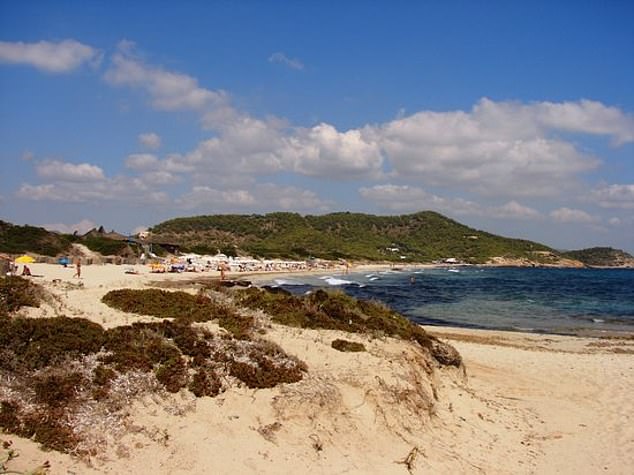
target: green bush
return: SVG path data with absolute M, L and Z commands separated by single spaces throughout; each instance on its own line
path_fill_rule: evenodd
M 6 316 L 18 310 L 24 306 L 39 307 L 41 302 L 44 291 L 40 286 L 27 279 L 15 276 L 0 277 L 0 316 Z
M 342 352 L 362 352 L 367 351 L 365 347 L 362 343 L 347 341 L 349 340 L 338 339 L 334 339 L 331 344 L 332 348 Z
M 104 342 L 104 332 L 101 326 L 88 320 L 79 318 L 56 317 L 35 319 L 27 318 L 0 318 L 0 347 L 12 351 L 20 367 L 27 369 L 36 369 L 55 364 L 67 358 L 73 358 L 99 351 Z
M 299 297 L 278 289 L 267 289 L 249 288 L 249 289 L 237 291 L 235 297 L 239 303 L 253 309 L 259 309 L 269 314 L 274 322 L 285 325 L 306 328 L 318 328 L 340 330 L 355 333 L 365 333 L 390 336 L 415 341 L 430 352 L 441 364 L 458 366 L 462 363 L 458 352 L 453 353 L 443 347 L 450 347 L 430 335 L 421 327 L 381 303 L 358 300 L 341 292 L 327 292 L 321 289 L 307 296 Z

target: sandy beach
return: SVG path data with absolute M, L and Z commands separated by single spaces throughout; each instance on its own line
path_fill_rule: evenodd
M 270 324 L 265 336 L 307 363 L 309 370 L 302 381 L 269 389 L 232 388 L 214 398 L 196 398 L 186 390 L 170 395 L 142 397 L 130 407 L 125 433 L 106 434 L 107 445 L 93 457 L 78 459 L 62 453 L 41 451 L 34 442 L 5 434 L 20 454 L 10 468 L 23 471 L 49 459 L 52 474 L 151 473 L 155 474 L 316 473 L 380 474 L 435 473 L 538 474 L 628 474 L 634 472 L 634 337 L 589 338 L 429 327 L 425 329 L 453 345 L 463 355 L 463 368 L 433 367 L 418 346 L 402 341 L 333 331 L 297 329 Z M 74 269 L 48 264 L 32 264 L 33 278 L 56 296 L 56 303 L 20 312 L 33 317 L 64 315 L 85 317 L 107 327 L 152 319 L 124 313 L 102 304 L 101 297 L 111 289 L 142 288 L 156 281 L 186 281 L 196 277 L 219 278 L 217 273 L 150 274 L 146 266 L 93 265 L 82 268 L 82 279 L 73 279 Z M 329 346 L 335 337 L 364 343 L 368 351 L 360 353 L 341 353 Z M 124 273 L 131 266 L 138 274 Z

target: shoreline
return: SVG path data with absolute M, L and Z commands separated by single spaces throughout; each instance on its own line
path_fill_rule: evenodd
M 82 267 L 82 279 L 73 279 L 74 266 L 65 267 L 57 264 L 33 263 L 31 267 L 34 281 L 56 282 L 61 283 L 66 282 L 73 287 L 79 288 L 83 287 L 88 288 L 108 286 L 117 284 L 123 287 L 141 287 L 158 283 L 174 287 L 194 285 L 198 282 L 220 282 L 220 271 L 168 273 L 151 273 L 148 265 L 91 264 Z M 614 330 L 598 330 L 583 328 L 569 332 L 556 332 L 503 329 L 474 328 L 457 325 L 433 325 L 418 323 L 423 327 L 494 332 L 506 332 L 516 334 L 565 336 L 595 338 L 629 338 L 634 336 L 634 329 Z M 226 272 L 226 281 L 247 281 L 257 286 L 275 279 L 291 278 L 299 276 L 322 276 L 331 274 L 337 277 L 346 277 L 345 268 L 318 269 L 240 272 Z M 364 272 L 377 272 L 395 270 L 399 272 L 405 272 L 420 269 L 441 269 L 459 267 L 451 264 L 430 264 L 401 266 L 397 269 L 388 264 L 362 264 L 349 269 L 348 274 Z M 133 269 L 137 274 L 127 274 L 124 269 Z M 96 274 L 90 271 L 97 270 Z M 495 268 L 501 266 L 488 266 Z

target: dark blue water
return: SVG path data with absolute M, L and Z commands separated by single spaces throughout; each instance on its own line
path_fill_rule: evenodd
M 454 269 L 440 268 L 397 272 L 355 273 L 345 275 L 289 277 L 272 282 L 294 293 L 301 294 L 319 287 L 336 287 L 357 298 L 380 300 L 420 324 L 458 326 L 476 328 L 571 334 L 589 331 L 634 331 L 634 269 L 570 269 L 461 267 Z

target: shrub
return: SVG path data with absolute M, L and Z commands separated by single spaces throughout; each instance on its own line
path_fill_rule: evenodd
M 340 339 L 332 340 L 331 346 L 335 349 L 342 352 L 361 352 L 366 351 L 365 346 L 361 343 Z
M 103 363 L 114 364 L 116 369 L 123 372 L 134 369 L 144 371 L 151 371 L 155 364 L 160 364 L 174 358 L 180 357 L 180 351 L 156 331 L 157 326 L 152 324 L 134 323 L 133 325 L 117 327 L 107 330 L 104 347 L 112 353 L 102 358 Z
M 199 368 L 197 372 L 193 376 L 192 380 L 189 386 L 189 390 L 197 397 L 201 397 L 208 396 L 213 397 L 217 396 L 220 392 L 222 385 L 218 376 L 212 368 Z
M 366 333 L 390 336 L 415 341 L 429 352 L 440 364 L 459 366 L 461 362 L 460 355 L 451 347 L 441 342 L 429 334 L 421 327 L 381 303 L 369 301 L 360 301 L 341 292 L 327 292 L 320 289 L 304 297 L 293 296 L 289 292 L 270 289 L 251 288 L 237 292 L 236 297 L 238 302 L 250 308 L 263 310 L 271 316 L 272 321 L 286 325 L 307 328 L 317 328 L 341 330 L 356 333 Z
M 34 319 L 28 318 L 0 318 L 0 346 L 12 351 L 18 364 L 28 369 L 42 368 L 67 358 L 98 352 L 104 342 L 104 334 L 101 326 L 86 319 L 78 318 L 55 317 Z
M 249 350 L 247 361 L 233 359 L 229 365 L 229 373 L 243 382 L 250 388 L 269 388 L 281 383 L 293 383 L 301 380 L 303 376 L 302 372 L 307 370 L 306 364 L 296 358 L 288 356 L 278 345 L 271 342 L 259 342 Z
M 35 392 L 36 400 L 51 407 L 58 407 L 67 406 L 71 401 L 75 399 L 77 392 L 85 382 L 83 376 L 76 372 L 66 372 L 62 370 L 38 375 L 34 378 L 33 388 Z
M 169 291 L 157 289 L 122 289 L 109 292 L 101 299 L 104 303 L 119 310 L 162 318 L 171 318 L 176 319 L 178 324 L 186 326 L 189 322 L 203 322 L 211 320 L 218 320 L 220 326 L 239 339 L 248 339 L 253 331 L 254 322 L 253 318 L 242 316 L 228 307 L 214 302 L 209 298 L 203 295 L 192 295 L 182 291 Z M 182 338 L 188 338 L 184 333 Z
M 181 356 L 176 358 L 172 358 L 160 365 L 156 371 L 156 377 L 165 387 L 167 391 L 174 393 L 178 392 L 179 390 L 187 385 L 188 378 L 187 367 Z
M 24 306 L 39 307 L 42 297 L 44 291 L 40 286 L 28 280 L 18 276 L 7 276 L 5 277 L 0 277 L 0 316 L 7 316 Z

